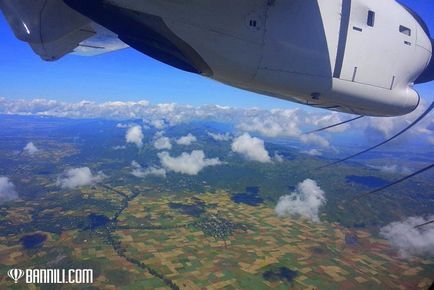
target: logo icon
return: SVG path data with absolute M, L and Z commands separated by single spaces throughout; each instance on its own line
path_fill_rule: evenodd
M 14 280 L 15 283 L 17 283 L 19 279 L 23 277 L 24 275 L 24 271 L 20 269 L 12 269 L 7 272 L 7 273 L 10 278 Z

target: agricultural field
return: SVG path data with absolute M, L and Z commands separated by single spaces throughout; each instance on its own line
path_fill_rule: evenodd
M 432 213 L 432 193 L 424 189 L 432 187 L 434 182 L 430 175 L 419 177 L 377 196 L 371 196 L 349 204 L 343 201 L 397 178 L 372 168 L 351 163 L 339 166 L 332 171 L 317 172 L 309 169 L 325 163 L 323 158 L 302 156 L 291 146 L 265 142 L 269 152 L 279 152 L 282 161 L 262 164 L 246 160 L 230 152 L 230 142 L 217 142 L 208 136 L 209 127 L 193 124 L 172 128 L 166 134 L 172 139 L 192 131 L 198 139 L 191 149 L 206 150 L 208 156 L 221 160 L 219 166 L 205 168 L 195 176 L 167 170 L 164 176 L 135 176 L 134 160 L 146 167 L 157 163 L 158 152 L 151 145 L 153 132 L 147 132 L 142 149 L 129 145 L 120 150 L 113 148 L 124 142 L 124 132 L 116 127 L 117 122 L 97 120 L 61 120 L 6 117 L 6 122 L 0 124 L 0 164 L 0 176 L 11 176 L 17 194 L 11 202 L 0 203 L 0 289 L 381 289 L 428 289 L 434 279 L 434 259 L 429 256 L 403 258 L 388 240 L 379 234 L 380 228 L 403 217 Z M 15 284 L 6 274 L 10 268 L 31 269 L 47 268 L 54 269 L 89 268 L 94 270 L 94 283 L 78 285 Z M 327 200 L 319 207 L 317 220 L 295 216 L 278 216 L 276 208 L 280 197 L 296 192 L 300 181 L 314 178 Z M 70 188 L 62 186 L 62 180 L 70 169 L 89 172 L 90 183 Z M 34 140 L 41 150 L 30 157 L 19 150 L 30 140 Z M 174 146 L 171 151 L 173 156 L 182 155 L 185 149 Z M 386 160 L 384 156 L 374 160 Z
M 54 209 L 50 213 L 70 217 L 88 215 L 88 224 L 79 229 L 66 230 L 59 234 L 39 231 L 29 235 L 44 237 L 43 241 L 23 251 L 20 240 L 29 233 L 0 238 L 1 272 L 12 266 L 28 267 L 49 266 L 59 268 L 74 265 L 94 268 L 96 273 L 94 289 L 118 289 L 125 286 L 129 289 L 240 289 L 385 289 L 426 289 L 429 285 L 433 261 L 417 259 L 410 262 L 400 259 L 387 243 L 365 230 L 353 230 L 328 222 L 314 223 L 299 219 L 279 218 L 275 215 L 274 209 L 266 203 L 254 206 L 234 202 L 229 193 L 223 191 L 191 195 L 187 197 L 166 196 L 161 198 L 150 197 L 144 192 L 130 196 L 125 192 L 128 205 L 120 209 L 109 218 L 103 219 L 104 215 L 92 216 L 86 211 L 63 213 Z M 19 213 L 12 210 L 7 216 L 7 220 L 15 220 L 17 226 L 26 222 L 26 209 Z M 23 289 L 3 279 L 0 285 L 6 289 Z M 92 198 L 103 198 L 103 192 L 94 190 Z M 107 191 L 107 200 L 117 199 Z M 29 289 L 46 289 L 42 286 L 29 286 Z M 91 196 L 91 191 L 83 191 L 82 195 Z

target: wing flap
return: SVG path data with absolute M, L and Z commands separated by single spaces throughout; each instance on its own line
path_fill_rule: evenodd
M 92 23 L 92 28 L 88 31 L 92 31 L 94 34 L 90 37 L 79 43 L 77 47 L 74 50 L 73 54 L 77 55 L 86 56 L 94 56 L 115 51 L 123 49 L 130 47 L 120 40 L 116 34 L 110 31 L 99 25 Z

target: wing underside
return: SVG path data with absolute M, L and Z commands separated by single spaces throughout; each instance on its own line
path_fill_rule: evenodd
M 65 55 L 71 53 L 88 56 L 92 56 L 114 51 L 128 47 L 128 46 L 120 40 L 116 34 L 93 22 L 86 17 L 78 13 L 70 8 L 60 0 L 0 0 L 0 8 L 11 28 L 17 38 L 28 43 L 36 54 L 38 54 L 42 59 L 50 61 L 59 59 Z

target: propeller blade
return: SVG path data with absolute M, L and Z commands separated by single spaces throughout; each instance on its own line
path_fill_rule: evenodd
M 303 135 L 305 135 L 314 133 L 322 131 L 339 126 L 362 118 L 365 116 L 358 116 L 358 117 L 345 121 L 332 125 L 322 128 L 307 132 L 303 133 Z
M 430 221 L 425 223 L 424 223 L 420 225 L 415 226 L 414 228 L 417 229 L 423 227 L 427 225 L 432 224 L 434 223 L 434 221 Z
M 369 192 L 358 195 L 351 199 L 351 201 L 353 201 L 362 197 L 363 197 L 377 193 L 395 185 L 411 178 L 418 175 L 423 173 L 433 168 L 434 168 L 434 163 L 430 165 L 413 173 L 402 178 L 386 185 L 377 189 L 373 190 Z
M 378 144 L 367 149 L 347 157 L 331 163 L 325 165 L 318 168 L 316 169 L 322 169 L 333 165 L 338 164 L 343 162 L 361 155 L 379 147 L 395 139 L 410 129 L 417 124 L 434 109 L 434 102 L 432 102 L 432 103 L 424 113 L 422 114 L 414 121 L 409 125 L 399 132 L 393 136 Z

